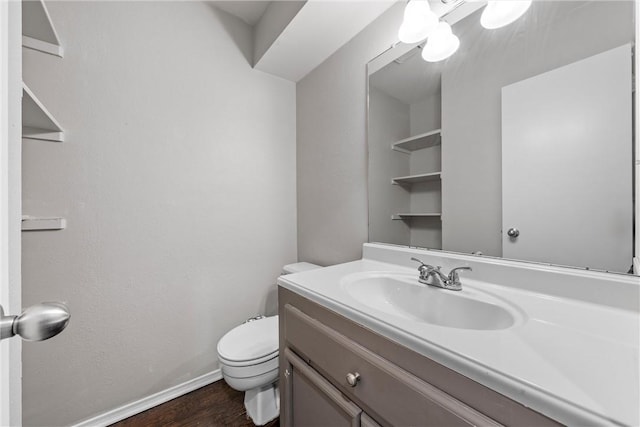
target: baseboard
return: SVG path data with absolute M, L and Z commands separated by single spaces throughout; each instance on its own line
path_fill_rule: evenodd
M 74 425 L 72 427 L 88 427 L 107 426 L 144 411 L 202 387 L 222 379 L 222 374 L 220 369 L 216 370 L 149 396 L 145 397 L 141 399 L 124 405 L 103 413 Z

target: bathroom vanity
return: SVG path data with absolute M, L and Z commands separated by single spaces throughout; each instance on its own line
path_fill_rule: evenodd
M 635 425 L 639 424 L 638 353 L 640 278 L 544 265 L 378 244 L 364 244 L 362 260 L 279 278 L 281 424 L 286 425 L 383 425 Z M 409 258 L 416 257 L 431 265 L 442 265 L 445 272 L 462 265 L 474 270 L 461 272 L 462 292 L 420 285 L 416 266 Z

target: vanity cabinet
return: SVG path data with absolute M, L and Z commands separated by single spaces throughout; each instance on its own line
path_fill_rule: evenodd
M 279 287 L 280 327 L 281 423 L 285 426 L 343 425 L 348 426 L 400 426 L 404 425 L 437 426 L 560 425 L 549 419 L 451 370 L 289 290 Z

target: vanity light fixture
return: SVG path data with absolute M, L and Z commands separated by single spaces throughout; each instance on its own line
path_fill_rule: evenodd
M 438 17 L 431 9 L 427 0 L 410 0 L 405 8 L 403 21 L 398 33 L 399 38 L 401 42 L 409 44 L 420 42 L 428 37 L 436 28 L 438 24 Z
M 422 52 L 422 58 L 428 62 L 437 62 L 447 58 L 457 51 L 460 44 L 460 41 L 458 37 L 452 33 L 451 27 L 447 22 L 441 21 L 435 30 L 428 39 L 426 44 Z
M 490 0 L 484 10 L 481 16 L 481 25 L 487 29 L 496 29 L 507 25 L 513 22 L 519 18 L 528 10 L 532 3 L 532 0 Z
M 457 51 L 461 42 L 452 32 L 451 26 L 445 21 L 441 21 L 431 9 L 428 0 L 409 0 L 405 8 L 403 21 L 398 31 L 398 35 L 401 42 L 409 44 L 417 43 L 428 39 L 422 53 L 423 59 L 428 62 L 437 62 L 447 58 Z M 481 25 L 487 29 L 495 29 L 508 25 L 522 16 L 530 7 L 533 0 L 489 0 L 481 16 Z M 446 4 L 462 4 L 465 0 L 440 0 Z

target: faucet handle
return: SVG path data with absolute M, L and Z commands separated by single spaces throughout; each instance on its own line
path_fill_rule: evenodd
M 472 268 L 467 266 L 462 266 L 464 267 L 457 267 L 452 269 L 449 274 L 449 280 L 454 283 L 460 282 L 459 281 L 459 275 L 457 271 L 460 270 L 468 270 L 472 271 Z
M 422 261 L 417 258 L 413 257 L 412 256 L 411 260 L 417 262 L 418 262 L 421 264 L 418 268 L 418 271 L 422 274 L 424 274 L 428 271 L 434 267 L 431 266 L 426 264 Z
M 426 264 L 422 261 L 417 258 L 413 257 L 410 259 L 421 264 L 418 268 L 418 270 L 421 274 L 425 276 L 433 271 L 440 271 L 441 267 L 442 266 L 435 267 L 431 265 Z
M 418 262 L 422 265 L 420 266 L 427 266 L 424 262 L 417 258 L 413 257 L 412 256 L 411 260 L 417 262 Z

